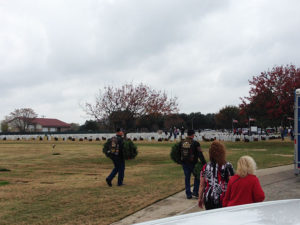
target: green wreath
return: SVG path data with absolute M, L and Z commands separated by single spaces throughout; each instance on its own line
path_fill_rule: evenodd
M 178 164 L 182 164 L 180 149 L 179 147 L 180 143 L 177 143 L 173 145 L 171 149 L 170 156 L 173 161 Z
M 127 139 L 128 140 L 124 140 L 124 144 L 123 153 L 124 159 L 127 160 L 134 159 L 137 155 L 138 154 L 137 147 L 132 141 Z M 103 148 L 103 153 L 104 153 L 106 157 L 111 158 L 110 149 L 111 143 L 111 139 L 108 139 L 104 145 Z
M 173 161 L 178 164 L 182 164 L 180 149 L 180 143 L 177 143 L 173 145 L 171 149 L 170 156 Z M 197 162 L 194 168 L 193 173 L 194 174 L 196 178 L 200 179 L 200 173 L 202 169 L 203 165 L 201 161 L 200 161 L 198 162 Z
M 123 155 L 124 153 L 124 159 L 127 160 L 134 159 L 137 155 L 138 153 L 136 144 L 135 144 L 130 140 L 125 140 L 124 143 L 124 150 Z
M 198 161 L 195 166 L 193 172 L 194 174 L 197 179 L 200 179 L 200 173 L 204 165 L 203 165 L 201 161 Z

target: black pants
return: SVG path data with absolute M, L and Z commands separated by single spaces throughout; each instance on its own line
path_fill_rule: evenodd
M 124 175 L 125 167 L 125 162 L 124 160 L 119 158 L 120 157 L 113 157 L 112 160 L 114 164 L 114 168 L 112 170 L 110 174 L 107 178 L 108 180 L 112 181 L 112 180 L 116 175 L 118 172 L 118 184 L 119 186 L 123 184 Z
M 217 204 L 213 203 L 214 202 L 207 200 L 209 201 L 204 201 L 204 203 L 206 210 L 217 209 L 218 208 L 222 208 L 222 204 L 221 203 Z

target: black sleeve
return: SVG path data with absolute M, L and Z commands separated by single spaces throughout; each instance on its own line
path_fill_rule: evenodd
M 199 156 L 200 160 L 204 166 L 206 163 L 206 161 L 202 152 L 203 151 L 199 152 Z
M 120 158 L 123 159 L 124 159 L 124 142 L 123 138 L 119 137 L 118 136 L 118 141 L 120 154 Z
M 124 142 L 123 138 L 120 138 L 119 141 L 120 150 L 122 150 L 123 152 L 124 146 Z
M 198 157 L 203 165 L 207 164 L 206 163 L 206 161 L 202 152 L 203 151 L 198 151 L 198 147 L 201 148 L 200 143 L 196 141 L 195 142 L 195 148 L 197 152 Z

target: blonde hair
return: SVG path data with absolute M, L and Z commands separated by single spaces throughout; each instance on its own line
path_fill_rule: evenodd
M 240 176 L 240 177 L 244 177 L 248 175 L 249 174 L 255 174 L 256 170 L 256 163 L 252 157 L 248 156 L 241 156 L 237 163 L 237 170 L 236 174 Z

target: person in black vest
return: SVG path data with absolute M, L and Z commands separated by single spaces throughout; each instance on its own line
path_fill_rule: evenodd
M 203 165 L 207 163 L 203 155 L 201 148 L 200 143 L 194 140 L 194 134 L 195 134 L 194 130 L 188 130 L 187 137 L 183 140 L 181 141 L 179 145 L 181 156 L 182 165 L 185 177 L 185 187 L 187 200 L 192 198 L 192 196 L 198 197 L 198 194 L 200 181 L 196 176 L 193 171 L 195 166 L 198 161 L 198 157 L 200 159 Z M 190 182 L 191 174 L 195 175 L 194 176 L 194 183 L 193 192 L 191 192 Z
M 123 132 L 118 128 L 116 131 L 116 136 L 112 138 L 112 145 L 113 153 L 112 153 L 110 158 L 112 159 L 114 166 L 114 167 L 110 174 L 106 179 L 107 184 L 111 187 L 112 185 L 112 183 L 111 183 L 113 179 L 116 175 L 118 172 L 118 186 L 122 186 L 123 184 L 124 175 L 125 169 L 125 162 L 123 154 L 124 145 L 123 138 Z

